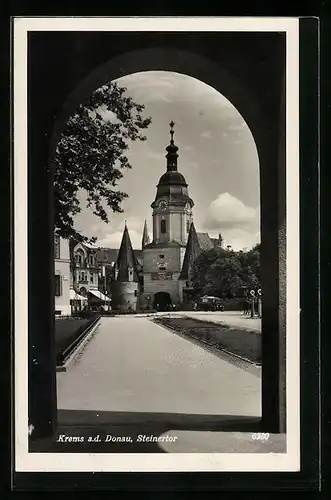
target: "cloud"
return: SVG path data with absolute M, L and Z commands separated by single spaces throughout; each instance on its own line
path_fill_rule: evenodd
M 247 249 L 251 249 L 254 245 L 260 242 L 260 234 L 258 233 L 252 234 L 251 232 L 247 231 L 237 228 L 223 231 L 222 234 L 224 241 L 224 246 L 230 245 L 235 251 Z
M 103 232 L 105 233 L 97 239 L 97 245 L 101 247 L 112 248 L 119 248 L 122 238 L 126 220 L 127 225 L 132 245 L 134 249 L 141 249 L 141 244 L 142 236 L 143 232 L 144 220 L 139 217 L 131 216 L 125 218 L 124 214 L 118 222 L 113 225 L 111 232 L 108 225 L 106 228 L 107 232 Z
M 219 194 L 217 198 L 212 201 L 207 209 L 207 213 L 202 225 L 204 231 L 207 231 L 211 237 L 217 237 L 221 232 L 224 242 L 224 246 L 230 245 L 235 250 L 240 250 L 246 248 L 251 248 L 260 241 L 260 232 L 259 207 L 255 208 L 246 206 L 242 201 L 226 192 Z
M 232 103 L 212 87 L 197 79 L 190 76 L 174 72 L 154 71 L 148 71 L 124 76 L 116 80 L 119 85 L 127 88 L 127 92 L 131 97 L 144 103 L 155 102 L 167 102 L 165 103 L 180 102 L 198 103 L 203 100 L 205 108 L 208 104 L 213 108 L 217 107 L 223 109 L 232 108 Z M 201 106 L 199 110 L 201 114 Z
M 114 123 L 119 122 L 119 121 L 116 114 L 113 112 L 109 110 L 104 106 L 102 106 L 98 108 L 98 113 L 100 114 L 104 121 L 108 121 Z
M 114 232 L 106 234 L 105 237 L 97 241 L 97 244 L 101 247 L 118 249 L 121 243 L 123 232 L 119 231 Z M 137 231 L 129 230 L 130 237 L 133 248 L 138 249 L 141 247 L 141 242 L 142 236 Z
M 254 208 L 248 207 L 241 201 L 228 193 L 223 193 L 211 202 L 208 208 L 204 224 L 210 229 L 219 229 L 239 227 L 244 227 L 255 224 L 258 220 L 258 210 Z
M 246 128 L 247 126 L 246 122 L 243 120 L 240 122 L 236 123 L 232 123 L 228 125 L 227 130 L 231 132 L 240 132 Z
M 212 135 L 210 131 L 204 131 L 201 135 L 202 138 L 209 139 L 213 136 Z
M 199 169 L 199 164 L 196 162 L 192 162 L 189 164 L 190 168 L 197 169 Z

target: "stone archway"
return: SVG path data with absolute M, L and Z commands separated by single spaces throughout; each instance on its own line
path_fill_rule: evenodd
M 172 302 L 170 294 L 167 292 L 158 292 L 154 295 L 153 308 L 154 309 L 160 311 L 166 311 L 170 310 Z
M 265 34 L 247 33 L 221 34 L 220 46 L 215 45 L 215 39 L 198 33 L 185 36 L 169 34 L 147 34 L 136 39 L 119 34 L 119 43 L 114 43 L 114 34 L 100 33 L 88 34 L 84 33 L 64 34 L 60 46 L 54 33 L 45 44 L 40 39 L 43 35 L 37 33 L 34 37 L 34 59 L 30 64 L 30 103 L 38 102 L 28 110 L 34 121 L 30 125 L 29 145 L 30 149 L 29 160 L 33 172 L 28 183 L 32 202 L 30 211 L 31 223 L 31 235 L 38 232 L 38 237 L 31 236 L 30 250 L 40 264 L 51 271 L 53 264 L 52 251 L 46 252 L 41 240 L 52 241 L 52 161 L 57 142 L 64 123 L 79 103 L 83 102 L 102 83 L 131 73 L 153 70 L 173 71 L 186 74 L 202 81 L 215 88 L 233 104 L 244 118 L 252 133 L 256 144 L 260 163 L 261 217 L 261 285 L 264 292 L 262 327 L 263 370 L 262 375 L 262 408 L 265 430 L 278 432 L 285 429 L 285 402 L 281 399 L 285 389 L 285 338 L 284 321 L 278 321 L 286 315 L 285 289 L 283 285 L 285 281 L 283 259 L 286 252 L 284 217 L 286 210 L 282 187 L 285 183 L 285 125 L 284 92 L 285 54 L 285 37 L 275 33 L 266 39 Z M 51 371 L 53 339 L 46 340 L 44 331 L 53 332 L 52 317 L 53 313 L 52 296 L 47 273 L 34 272 L 30 271 L 39 278 L 34 283 L 37 292 L 30 295 L 38 298 L 42 290 L 45 311 L 49 311 L 50 319 L 40 317 L 40 303 L 31 302 L 29 315 L 35 319 L 33 331 L 43 333 L 43 339 L 39 339 L 37 333 L 33 333 L 30 342 L 40 346 L 42 361 L 49 357 L 49 362 L 41 362 L 34 375 L 37 385 L 47 377 L 51 387 L 55 386 L 54 375 Z M 55 407 L 52 400 L 44 411 L 45 420 L 51 420 L 50 409 Z M 45 184 L 44 192 L 36 197 L 36 185 Z M 47 68 L 48 92 L 45 92 L 45 75 L 41 69 Z M 79 70 L 71 67 L 73 59 L 79 61 Z M 33 405 L 38 406 L 37 388 Z M 42 204 L 46 210 L 39 210 Z M 200 35 L 204 40 L 199 44 Z M 50 168 L 44 169 L 47 162 Z

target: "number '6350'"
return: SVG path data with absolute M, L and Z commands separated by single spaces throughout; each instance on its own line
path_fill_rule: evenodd
M 269 438 L 269 433 L 253 433 L 252 435 L 252 439 L 255 440 L 268 440 Z

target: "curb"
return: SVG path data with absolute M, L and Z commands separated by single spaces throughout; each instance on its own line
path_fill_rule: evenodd
M 68 370 L 72 364 L 80 354 L 85 345 L 90 339 L 94 333 L 95 331 L 99 326 L 101 319 L 100 317 L 95 324 L 88 333 L 83 339 L 77 346 L 73 352 L 62 366 L 56 366 L 56 372 L 64 372 L 68 371 Z

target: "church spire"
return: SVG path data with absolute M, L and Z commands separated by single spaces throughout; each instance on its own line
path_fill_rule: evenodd
M 146 218 L 145 220 L 143 232 L 142 241 L 142 248 L 143 248 L 150 243 L 150 240 L 148 232 Z
M 126 220 L 122 238 L 121 244 L 118 255 L 117 262 L 117 281 L 127 282 L 132 281 L 138 282 L 139 277 L 138 279 L 137 261 L 131 242 L 128 230 Z
M 193 222 L 191 222 L 190 227 L 184 258 L 180 276 L 179 279 L 184 280 L 189 280 L 192 267 L 193 263 L 200 253 L 201 250 L 197 233 Z
M 167 152 L 166 159 L 167 157 L 167 171 L 177 171 L 177 165 L 178 153 L 177 155 L 178 148 L 175 144 L 173 139 L 174 133 L 174 126 L 175 124 L 172 119 L 169 125 L 170 125 L 170 134 L 171 138 L 170 141 L 170 145 L 166 148 Z

